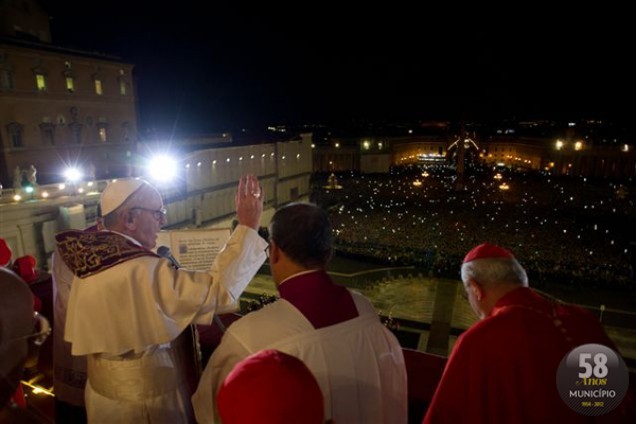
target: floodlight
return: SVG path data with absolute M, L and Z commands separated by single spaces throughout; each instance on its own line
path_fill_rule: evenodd
M 176 175 L 177 166 L 176 161 L 169 157 L 165 155 L 159 155 L 152 158 L 149 162 L 147 171 L 149 176 L 155 180 L 165 182 L 172 180 Z
M 65 180 L 69 182 L 75 182 L 80 181 L 83 175 L 80 169 L 73 167 L 69 167 L 64 171 Z

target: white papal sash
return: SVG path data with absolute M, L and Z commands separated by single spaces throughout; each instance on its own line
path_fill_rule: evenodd
M 192 361 L 190 354 L 183 341 L 185 338 L 179 337 L 167 348 L 160 348 L 151 354 L 133 359 L 120 359 L 116 360 L 104 359 L 92 355 L 88 355 L 88 373 L 90 385 L 94 391 L 103 396 L 114 400 L 137 401 L 142 401 L 174 391 L 188 379 L 187 363 Z

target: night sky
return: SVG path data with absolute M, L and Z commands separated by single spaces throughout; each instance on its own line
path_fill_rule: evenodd
M 385 120 L 473 119 L 488 120 L 545 118 L 554 119 L 603 118 L 629 122 L 634 116 L 635 73 L 629 63 L 634 60 L 633 25 L 626 11 L 580 10 L 563 15 L 534 3 L 506 9 L 467 10 L 457 4 L 443 11 L 420 2 L 406 6 L 392 0 L 376 8 L 308 1 L 286 8 L 269 4 L 244 6 L 228 2 L 160 2 L 112 0 L 105 3 L 42 1 L 52 17 L 51 28 L 55 44 L 111 53 L 135 64 L 141 129 L 154 128 L 161 133 L 201 133 L 261 125 L 305 123 L 340 123 L 353 119 L 380 121 Z

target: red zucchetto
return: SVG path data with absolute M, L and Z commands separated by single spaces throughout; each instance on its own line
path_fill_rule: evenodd
M 301 360 L 288 354 L 275 350 L 264 350 L 247 357 L 238 363 L 225 379 L 216 396 L 219 416 L 224 424 L 238 424 L 249 423 L 272 424 L 303 423 L 308 424 L 323 424 L 324 408 L 322 392 L 313 374 Z
M 23 279 L 26 283 L 30 283 L 34 282 L 37 278 L 36 259 L 31 255 L 26 255 L 16 259 L 13 264 L 13 271 Z
M 512 258 L 514 257 L 511 252 L 505 249 L 495 245 L 488 243 L 484 243 L 475 247 L 468 252 L 463 261 L 463 263 L 471 262 L 471 261 L 479 259 L 494 258 Z

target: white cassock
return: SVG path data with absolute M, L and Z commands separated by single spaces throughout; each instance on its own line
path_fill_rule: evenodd
M 87 374 L 86 356 L 72 356 L 71 351 L 71 344 L 64 340 L 64 331 L 66 320 L 67 307 L 74 275 L 62 260 L 57 249 L 52 256 L 52 272 L 54 313 L 53 344 L 53 359 L 54 369 L 53 378 L 55 394 L 58 400 L 80 407 L 84 407 L 84 393 Z
M 184 269 L 175 270 L 169 260 L 152 256 L 143 256 L 123 262 L 82 279 L 75 277 L 71 289 L 64 337 L 72 344 L 72 355 L 88 355 L 88 379 L 85 396 L 88 419 L 90 423 L 179 423 L 194 422 L 190 398 L 192 391 L 186 376 L 185 365 L 191 358 L 185 357 L 183 337 L 176 338 L 191 324 L 211 324 L 214 314 L 235 310 L 240 295 L 265 260 L 264 250 L 268 244 L 253 229 L 239 225 L 234 232 L 208 272 L 189 271 Z
M 196 417 L 199 424 L 220 423 L 216 410 L 215 397 L 219 387 L 236 363 L 253 353 L 266 349 L 276 349 L 301 359 L 314 374 L 322 391 L 325 403 L 325 419 L 332 419 L 337 423 L 395 423 L 403 424 L 407 422 L 407 381 L 405 365 L 401 347 L 393 334 L 383 325 L 370 302 L 360 294 L 351 292 L 360 316 L 337 324 L 317 329 L 287 300 L 281 299 L 241 318 L 229 327 L 219 346 L 214 352 L 204 371 L 197 390 L 192 399 Z M 245 399 L 245 407 L 249 407 L 249 399 Z

